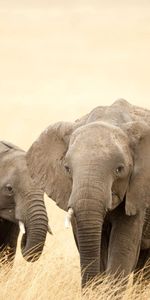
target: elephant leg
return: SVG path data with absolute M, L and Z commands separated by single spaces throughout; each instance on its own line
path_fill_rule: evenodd
M 103 228 L 102 228 L 101 245 L 101 249 L 100 266 L 100 273 L 104 273 L 106 271 L 108 258 L 108 251 L 109 241 L 111 229 L 111 224 L 106 221 L 106 223 L 104 220 Z
M 107 273 L 111 274 L 115 274 L 117 275 L 121 273 L 124 277 L 134 270 L 139 256 L 141 239 L 144 220 L 144 212 L 139 213 L 134 216 L 127 216 L 125 213 L 124 206 L 122 203 L 112 214 L 112 228 L 110 236 L 109 247 L 108 252 L 108 256 Z
M 141 269 L 142 271 L 142 277 L 145 279 L 149 280 L 150 278 L 150 249 L 142 249 L 140 252 L 138 261 L 136 267 L 136 272 L 140 272 Z
M 15 256 L 17 245 L 17 241 L 19 233 L 19 226 L 16 224 L 6 220 L 2 219 L 0 219 L 0 255 L 3 263 L 9 263 L 13 264 L 13 263 Z

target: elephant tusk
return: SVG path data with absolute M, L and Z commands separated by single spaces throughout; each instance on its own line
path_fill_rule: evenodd
M 48 229 L 47 230 L 49 234 L 53 235 L 52 231 L 48 223 Z
M 21 221 L 19 221 L 19 227 L 22 234 L 25 234 L 25 227 L 23 222 Z
M 65 228 L 70 228 L 70 225 L 72 217 L 74 213 L 72 208 L 69 208 L 67 214 L 66 218 L 65 219 Z

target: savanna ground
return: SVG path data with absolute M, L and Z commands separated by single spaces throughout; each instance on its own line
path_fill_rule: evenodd
M 123 97 L 132 103 L 150 108 L 149 100 L 150 96 L 149 82 L 150 74 L 150 0 L 103 1 L 99 0 L 67 0 L 36 0 L 25 1 L 13 0 L 0 0 L 0 122 L 0 138 L 10 141 L 27 150 L 32 142 L 49 123 L 61 120 L 73 120 L 86 113 L 96 106 L 110 104 L 119 97 Z M 18 244 L 18 250 L 14 266 L 12 270 L 2 267 L 0 271 L 0 299 L 31 300 L 35 299 L 40 300 L 51 299 L 72 300 L 81 299 L 79 257 L 73 239 L 71 229 L 65 231 L 64 224 L 65 213 L 57 208 L 53 203 L 45 197 L 49 219 L 54 236 L 48 236 L 43 254 L 38 262 L 31 264 L 25 262 L 21 256 L 19 246 L 20 238 Z M 121 295 L 121 299 L 150 299 L 150 285 L 141 283 L 134 284 L 131 276 L 126 290 L 122 292 L 122 283 L 118 282 L 116 286 L 106 277 L 103 282 L 96 290 L 89 289 L 82 299 L 118 299 Z

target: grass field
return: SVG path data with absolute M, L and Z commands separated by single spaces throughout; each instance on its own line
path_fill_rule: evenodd
M 149 80 L 150 76 L 150 0 L 137 1 L 131 0 L 122 1 L 82 0 L 35 0 L 26 1 L 12 0 L 0 0 L 0 139 L 7 140 L 27 150 L 31 144 L 39 134 L 49 123 L 61 120 L 71 121 L 85 114 L 98 105 L 105 105 L 110 104 L 119 97 L 125 98 L 132 103 L 150 108 L 149 100 L 150 96 Z M 21 256 L 18 241 L 18 250 L 14 266 L 12 270 L 1 267 L 0 272 L 0 300 L 43 300 L 47 299 L 58 300 L 72 300 L 81 299 L 80 279 L 79 256 L 73 240 L 71 229 L 65 231 L 64 224 L 65 213 L 57 208 L 54 203 L 46 198 L 47 209 L 53 236 L 48 236 L 43 253 L 39 261 L 33 264 L 26 263 Z M 123 300 L 129 299 L 144 300 L 150 299 L 150 285 L 144 286 L 141 282 L 133 286 L 131 275 L 126 291 L 122 291 L 122 283 L 118 282 L 117 286 L 106 277 L 103 282 L 96 290 L 89 288 L 83 298 L 95 300 L 100 299 L 108 300 L 117 299 L 121 296 Z
M 47 208 L 49 212 L 49 219 L 51 223 L 51 227 L 53 232 L 53 236 L 48 235 L 44 251 L 39 261 L 35 263 L 27 263 L 22 257 L 20 253 L 20 237 L 19 237 L 17 253 L 15 263 L 13 269 L 10 271 L 9 267 L 4 268 L 2 265 L 0 272 L 0 299 L 50 299 L 74 299 L 75 293 L 79 296 L 80 294 L 80 281 L 79 258 L 73 240 L 71 229 L 67 230 L 64 227 L 64 220 L 65 214 L 60 211 L 54 204 L 48 204 Z M 72 289 L 73 295 L 71 298 L 71 290 Z M 55 218 L 60 221 L 55 222 Z M 53 210 L 53 217 L 52 215 Z
M 133 285 L 133 278 L 132 273 L 129 278 L 128 283 L 124 291 L 122 288 L 124 283 L 121 280 L 116 282 L 107 277 L 103 278 L 103 283 L 97 285 L 96 289 L 93 289 L 94 283 L 86 289 L 84 295 L 81 294 L 81 282 L 79 262 L 79 256 L 73 240 L 71 229 L 64 229 L 64 223 L 65 213 L 61 212 L 54 204 L 47 203 L 47 207 L 53 232 L 53 236 L 48 235 L 44 251 L 40 259 L 34 263 L 28 263 L 21 257 L 19 245 L 20 243 L 20 238 L 19 237 L 17 254 L 13 268 L 6 267 L 2 266 L 0 270 L 0 300 L 13 300 L 11 299 L 19 300 L 21 299 L 26 300 L 50 300 L 78 300 L 82 298 L 84 300 L 115 300 L 119 299 L 126 300 L 146 300 L 150 299 L 150 284 L 145 284 L 141 281 L 142 277 L 142 272 L 139 276 L 139 281 Z
M 111 299 L 115 300 L 119 299 L 128 300 L 132 299 L 143 300 L 148 300 L 150 293 L 150 283 L 145 285 L 140 281 L 133 285 L 133 279 L 132 275 L 130 276 L 125 290 L 122 289 L 123 285 L 123 282 L 118 280 L 117 283 L 107 277 L 103 279 L 103 283 L 100 284 L 93 290 L 94 283 L 84 291 L 84 295 L 81 294 L 80 278 L 79 259 L 78 253 L 77 253 L 72 240 L 72 236 L 70 230 L 67 232 L 62 228 L 61 219 L 61 214 L 56 212 L 55 216 L 61 220 L 54 231 L 57 236 L 51 237 L 47 237 L 46 245 L 43 254 L 38 262 L 34 263 L 26 263 L 20 255 L 20 250 L 18 244 L 18 252 L 13 269 L 10 270 L 9 266 L 5 267 L 2 266 L 0 272 L 0 299 L 5 300 L 5 299 L 10 300 L 14 299 L 17 300 L 23 299 L 24 300 L 36 300 L 34 299 L 43 300 L 47 299 L 56 300 L 78 300 L 82 298 L 84 300 L 107 300 Z M 142 273 L 140 277 L 142 280 Z

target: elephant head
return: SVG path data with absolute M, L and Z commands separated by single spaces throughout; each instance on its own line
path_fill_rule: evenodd
M 77 234 L 80 256 L 81 270 L 85 272 L 82 277 L 83 286 L 90 279 L 100 273 L 100 256 L 102 225 L 107 211 L 113 209 L 125 200 L 125 213 L 128 215 L 136 215 L 140 209 L 145 209 L 149 199 L 150 193 L 149 179 L 150 175 L 149 169 L 150 165 L 149 155 L 150 151 L 150 129 L 145 123 L 139 122 L 129 122 L 121 127 L 115 126 L 106 122 L 98 121 L 80 125 L 72 123 L 57 123 L 48 127 L 32 145 L 27 154 L 27 160 L 31 174 L 37 181 L 51 198 L 55 201 L 59 207 L 65 210 L 71 208 L 74 214 L 77 230 Z
M 7 142 L 2 141 L 0 144 L 0 244 L 1 250 L 6 249 L 9 255 L 8 260 L 13 258 L 16 251 L 17 240 L 19 232 L 19 225 L 23 233 L 21 245 L 23 255 L 27 261 L 32 261 L 37 260 L 41 253 L 45 242 L 48 225 L 48 220 L 45 206 L 44 204 L 43 193 L 35 184 L 35 183 L 31 177 L 26 162 L 26 153 L 19 148 Z

